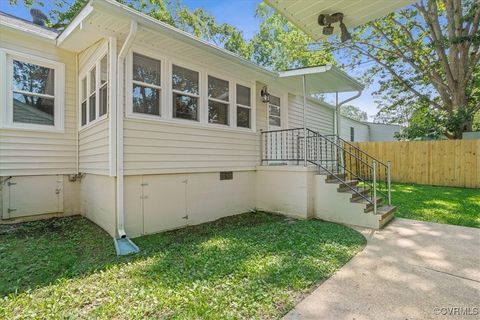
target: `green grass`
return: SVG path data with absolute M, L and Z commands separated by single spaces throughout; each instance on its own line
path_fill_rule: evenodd
M 441 187 L 421 185 L 405 184 L 398 184 L 392 184 L 392 203 L 397 206 L 396 217 L 432 222 L 480 228 L 480 189 L 471 189 L 451 187 Z
M 22 318 L 55 319 L 63 318 L 126 319 L 162 318 L 191 319 L 279 318 L 294 306 L 303 296 L 341 267 L 366 244 L 362 234 L 344 226 L 320 221 L 298 221 L 259 212 L 241 215 L 175 231 L 136 238 L 135 242 L 142 250 L 140 254 L 119 258 L 115 257 L 112 239 L 95 225 L 80 217 L 61 218 L 10 226 L 0 225 L 0 319 Z

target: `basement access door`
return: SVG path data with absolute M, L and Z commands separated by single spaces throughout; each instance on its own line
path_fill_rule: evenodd
M 2 219 L 8 219 L 45 214 L 63 212 L 63 176 L 59 175 L 50 175 L 48 176 L 33 176 L 15 177 L 7 178 L 2 185 Z

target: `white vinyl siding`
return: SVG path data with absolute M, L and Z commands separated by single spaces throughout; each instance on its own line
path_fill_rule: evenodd
M 64 132 L 47 132 L 24 129 L 0 129 L 0 176 L 59 174 L 76 174 L 76 137 L 77 119 L 76 102 L 77 98 L 76 89 L 75 55 L 57 48 L 52 44 L 46 43 L 29 36 L 1 29 L 0 48 L 20 52 L 65 64 L 64 128 Z
M 322 104 L 307 100 L 306 127 L 323 134 L 334 134 L 334 110 Z M 288 98 L 289 102 L 288 121 L 289 128 L 303 128 L 303 97 L 289 94 Z
M 369 128 L 366 124 L 356 121 L 350 119 L 342 116 L 341 119 L 341 138 L 347 141 L 351 141 L 351 128 L 354 128 L 354 134 L 355 142 L 369 141 Z
M 143 120 L 126 119 L 124 123 L 124 141 L 125 147 L 124 166 L 126 175 L 183 172 L 189 172 L 233 170 L 253 170 L 259 161 L 259 147 L 256 133 L 236 131 L 225 129 L 205 128 L 200 125 L 178 124 L 163 122 L 151 122 Z

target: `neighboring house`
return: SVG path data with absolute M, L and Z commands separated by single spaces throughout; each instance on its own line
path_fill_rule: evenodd
M 397 141 L 395 135 L 400 132 L 400 125 L 387 124 L 367 122 L 363 121 L 359 121 L 343 116 L 341 118 L 341 137 L 346 140 L 352 142 L 380 141 Z
M 233 54 L 111 0 L 92 0 L 86 5 L 65 30 L 60 33 L 4 14 L 0 15 L 0 79 L 1 115 L 0 140 L 1 220 L 18 221 L 25 218 L 80 214 L 95 222 L 114 237 L 137 236 L 204 222 L 230 215 L 257 209 L 279 212 L 301 218 L 316 217 L 339 222 L 379 228 L 393 216 L 393 207 L 377 207 L 376 188 L 356 188 L 357 180 L 367 179 L 357 171 L 352 171 L 351 154 L 357 154 L 360 164 L 353 165 L 371 175 L 366 183 L 371 183 L 374 158 L 363 155 L 333 135 L 335 108 L 309 97 L 314 94 L 363 90 L 360 84 L 332 65 L 281 72 L 269 71 Z

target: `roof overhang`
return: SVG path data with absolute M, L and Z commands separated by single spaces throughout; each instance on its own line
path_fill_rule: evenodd
M 415 0 L 298 0 L 294 1 L 288 0 L 263 0 L 269 5 L 316 41 L 329 37 L 322 34 L 323 27 L 318 24 L 318 16 L 322 13 L 332 14 L 338 12 L 344 13 L 344 22 L 348 28 L 353 28 L 382 17 L 396 10 L 416 2 Z M 337 23 L 334 25 L 334 34 L 338 34 L 340 30 Z
M 344 72 L 332 65 L 326 65 L 316 67 L 302 68 L 284 71 L 279 72 L 279 79 L 282 84 L 300 94 L 303 94 L 303 89 L 302 80 L 305 75 L 306 83 L 306 94 L 312 96 L 318 94 L 362 91 L 364 86 Z

